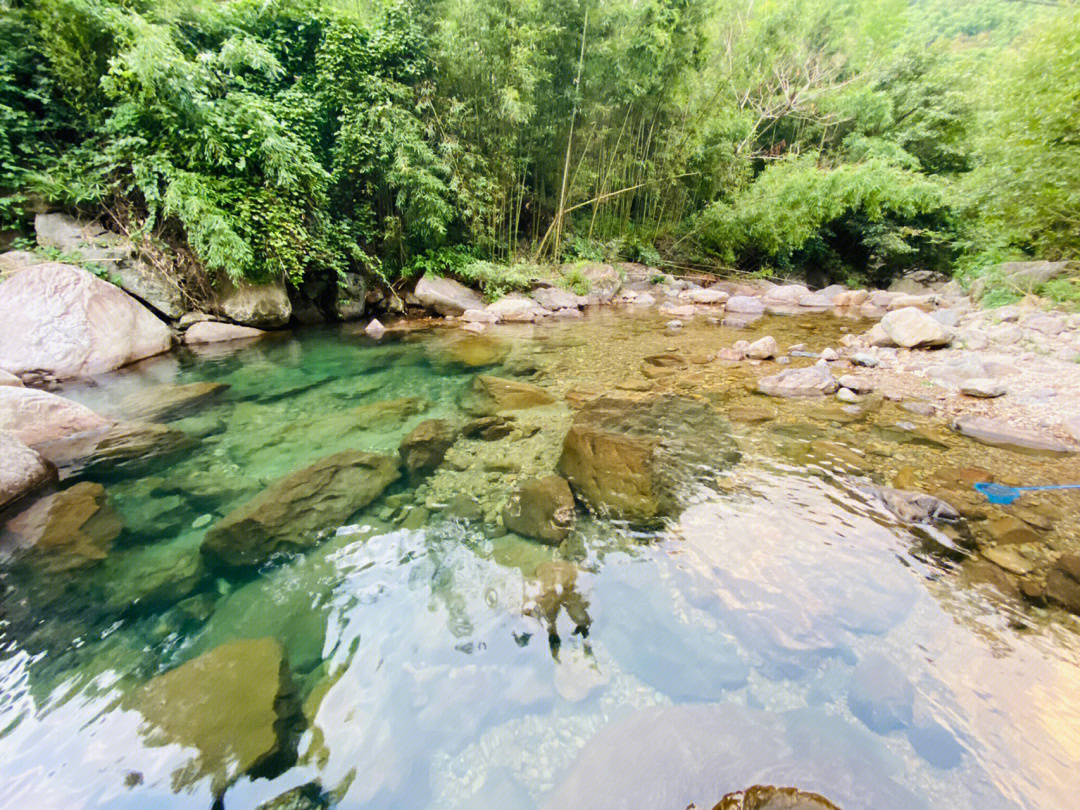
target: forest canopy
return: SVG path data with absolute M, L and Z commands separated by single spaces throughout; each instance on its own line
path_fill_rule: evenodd
M 1076 6 L 984 0 L 127 0 L 0 0 L 0 228 L 25 233 L 41 205 L 64 207 L 151 242 L 188 252 L 206 271 L 257 280 L 283 276 L 294 282 L 360 271 L 390 280 L 423 272 L 463 272 L 468 265 L 617 258 L 678 266 L 729 266 L 749 271 L 880 282 L 913 268 L 968 272 L 1008 257 L 1080 257 L 1080 10 Z

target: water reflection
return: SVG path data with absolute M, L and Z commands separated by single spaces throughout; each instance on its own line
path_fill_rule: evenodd
M 690 325 L 677 340 L 644 317 L 609 335 L 612 323 L 508 330 L 504 338 L 476 344 L 440 333 L 375 344 L 329 332 L 142 367 L 67 392 L 104 411 L 119 413 L 121 399 L 155 384 L 212 380 L 230 385 L 225 395 L 170 423 L 198 439 L 198 447 L 158 467 L 87 474 L 63 490 L 93 504 L 98 545 L 75 533 L 78 548 L 104 549 L 78 570 L 24 559 L 4 568 L 0 604 L 0 776 L 8 803 L 39 807 L 253 807 L 300 787 L 301 807 L 384 808 L 707 807 L 725 793 L 756 782 L 798 784 L 848 807 L 1055 808 L 1070 806 L 1080 754 L 1080 646 L 1060 615 L 1053 623 L 986 584 L 962 587 L 973 570 L 971 536 L 905 525 L 862 489 L 914 464 L 958 490 L 971 461 L 963 449 L 906 428 L 882 432 L 876 420 L 893 423 L 886 403 L 850 422 L 818 404 L 768 403 L 768 420 L 722 418 L 746 403 L 741 370 L 703 365 L 690 386 L 664 383 L 637 417 L 672 448 L 680 507 L 673 518 L 645 529 L 581 514 L 573 535 L 556 548 L 505 533 L 490 518 L 508 486 L 552 467 L 573 412 L 563 402 L 532 416 L 523 412 L 491 440 L 478 438 L 428 480 L 400 482 L 304 553 L 276 558 L 255 571 L 217 570 L 198 551 L 207 529 L 283 475 L 342 448 L 394 454 L 402 437 L 424 418 L 462 419 L 459 400 L 476 369 L 538 381 L 561 392 L 587 383 L 604 392 L 626 377 L 614 358 L 632 334 L 639 357 L 692 350 L 719 333 Z M 468 493 L 468 508 L 443 508 L 450 492 Z M 1050 533 L 1070 524 L 1064 506 Z

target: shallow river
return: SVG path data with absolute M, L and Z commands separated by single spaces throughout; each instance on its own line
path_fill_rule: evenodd
M 68 480 L 102 483 L 114 528 L 108 554 L 76 569 L 16 561 L 4 569 L 0 599 L 0 807 L 65 808 L 253 808 L 303 784 L 302 807 L 383 808 L 710 808 L 724 793 L 756 783 L 790 784 L 823 793 L 848 810 L 1067 808 L 1080 793 L 1080 645 L 1073 616 L 1025 606 L 995 567 L 977 559 L 979 527 L 906 527 L 859 488 L 975 467 L 1066 480 L 1075 466 L 977 446 L 888 402 L 846 411 L 834 402 L 779 401 L 748 394 L 746 383 L 770 370 L 709 360 L 710 351 L 765 334 L 822 350 L 849 324 L 829 316 L 766 319 L 738 333 L 697 319 L 674 334 L 658 318 L 602 312 L 575 323 L 500 328 L 479 339 L 445 329 L 392 333 L 376 343 L 354 328 L 320 329 L 154 360 L 59 392 L 118 417 L 154 385 L 214 381 L 230 387 L 171 422 L 197 440 L 189 449 L 121 470 L 102 465 Z M 281 554 L 254 571 L 216 569 L 198 550 L 208 529 L 285 474 L 347 448 L 396 455 L 400 439 L 426 418 L 467 421 L 458 404 L 476 373 L 528 380 L 556 394 L 556 404 L 517 411 L 510 436 L 459 440 L 431 478 L 405 477 L 345 522 L 320 527 L 320 540 L 304 552 Z M 662 522 L 642 526 L 590 516 L 580 505 L 575 531 L 557 548 L 508 534 L 496 524 L 505 496 L 520 480 L 553 472 L 575 406 L 606 390 L 647 403 L 665 393 L 653 422 L 656 432 L 681 446 L 677 508 Z M 1055 518 L 1039 535 L 1052 547 L 1076 529 L 1075 507 L 1064 494 L 1040 502 Z M 667 353 L 683 358 L 673 371 L 641 376 L 643 358 Z M 703 408 L 711 415 L 690 428 L 681 420 Z M 344 418 L 369 404 L 365 419 Z

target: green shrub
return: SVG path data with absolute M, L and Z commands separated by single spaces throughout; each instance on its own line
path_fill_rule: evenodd
M 558 286 L 573 292 L 578 295 L 588 295 L 591 290 L 591 282 L 584 274 L 583 269 L 579 266 L 573 266 L 563 272 L 558 280 Z

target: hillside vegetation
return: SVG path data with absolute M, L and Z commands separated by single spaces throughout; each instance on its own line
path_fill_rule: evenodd
M 359 271 L 392 280 L 430 271 L 468 275 L 471 265 L 622 259 L 880 283 L 913 267 L 973 275 L 1009 257 L 1072 258 L 1080 255 L 1080 15 L 1076 7 L 975 0 L 310 0 L 0 0 L 0 227 L 30 235 L 33 211 L 46 204 L 91 216 L 214 273 L 257 280 L 285 276 L 294 283 Z

